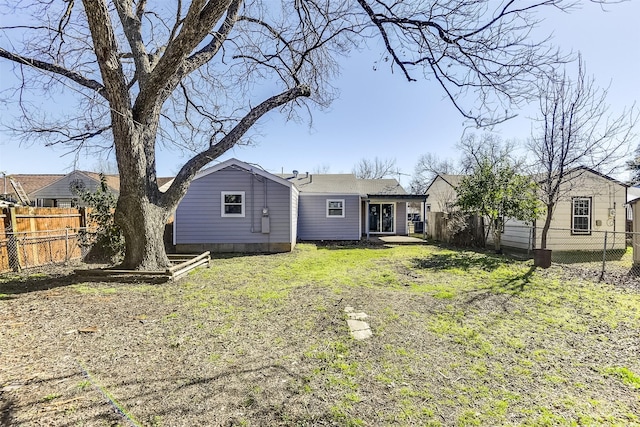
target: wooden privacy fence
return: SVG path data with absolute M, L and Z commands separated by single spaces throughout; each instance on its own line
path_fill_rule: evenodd
M 484 222 L 482 218 L 474 215 L 459 215 L 440 212 L 427 212 L 426 221 L 426 226 L 427 236 L 431 239 L 459 246 L 478 247 L 484 246 Z
M 80 231 L 87 226 L 87 212 L 85 208 L 50 208 L 13 207 L 1 209 L 0 220 L 3 225 L 0 229 L 0 272 L 12 271 L 20 271 L 21 269 L 64 262 L 82 257 L 82 248 L 79 241 L 80 237 Z

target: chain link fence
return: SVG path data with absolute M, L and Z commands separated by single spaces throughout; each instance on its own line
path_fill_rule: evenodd
M 640 233 L 631 233 L 607 231 L 593 231 L 587 236 L 580 236 L 572 235 L 570 230 L 563 230 L 555 233 L 563 233 L 567 241 L 577 242 L 572 245 L 568 245 L 567 249 L 557 249 L 552 251 L 552 261 L 581 271 L 590 270 L 599 274 L 600 279 L 605 279 L 609 281 L 631 280 L 640 281 Z M 584 239 L 582 246 L 577 237 Z M 636 259 L 634 263 L 634 250 Z
M 4 237 L 0 239 L 0 272 L 15 271 L 48 265 L 61 264 L 73 261 L 82 260 L 90 250 L 92 238 L 94 231 L 86 228 L 66 228 L 55 230 L 18 232 L 6 232 Z
M 579 272 L 615 280 L 634 281 L 640 281 L 640 232 L 601 231 L 593 230 L 577 234 L 574 230 L 553 228 L 548 231 L 546 248 L 551 250 L 551 261 Z M 502 245 L 507 251 L 511 250 L 532 255 L 534 248 L 541 248 L 542 228 L 506 225 L 502 237 Z

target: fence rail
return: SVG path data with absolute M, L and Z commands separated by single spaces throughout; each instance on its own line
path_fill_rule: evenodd
M 611 277 L 615 280 L 634 282 L 640 282 L 640 232 L 634 232 L 603 230 L 592 230 L 582 233 L 577 233 L 570 229 L 553 228 L 548 231 L 546 248 L 551 250 L 551 261 L 569 268 L 601 277 Z M 458 217 L 441 213 L 430 213 L 427 219 L 428 237 L 437 240 L 460 246 L 482 246 L 484 238 L 478 239 L 478 235 L 487 236 L 486 247 L 493 248 L 493 236 L 482 222 L 472 218 L 465 218 L 461 223 Z M 501 234 L 501 247 L 508 252 L 515 252 L 527 256 L 533 256 L 533 250 L 541 247 L 542 228 L 516 224 L 507 222 Z
M 68 229 L 27 232 L 8 232 L 0 241 L 0 272 L 14 271 L 46 265 L 57 264 L 82 259 L 88 251 L 88 247 L 82 244 L 82 232 L 90 232 L 84 228 L 72 229 Z
M 85 254 L 86 249 L 81 245 L 80 234 L 87 229 L 87 211 L 83 208 L 50 208 L 12 207 L 0 209 L 0 266 L 0 272 L 17 271 L 27 268 L 66 262 L 79 259 Z
M 551 249 L 551 261 L 555 263 L 584 270 L 589 270 L 603 277 L 607 274 L 626 277 L 640 281 L 640 232 L 608 231 L 591 230 L 587 233 L 577 234 L 569 229 L 551 228 L 548 233 L 546 249 Z M 541 248 L 542 229 L 537 227 L 513 226 L 506 226 L 502 236 L 502 246 L 509 249 L 523 250 L 530 254 L 536 248 Z

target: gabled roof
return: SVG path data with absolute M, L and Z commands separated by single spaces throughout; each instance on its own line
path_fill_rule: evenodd
M 357 195 L 361 194 L 357 184 L 354 174 L 318 174 L 300 175 L 296 176 L 289 174 L 279 174 L 277 175 L 292 183 L 298 188 L 301 193 L 330 194 L 353 194 Z
M 357 184 L 360 190 L 361 194 L 374 195 L 406 195 L 408 194 L 396 179 L 357 179 Z
M 335 194 L 346 195 L 351 194 L 363 196 L 372 195 L 407 195 L 406 191 L 400 185 L 396 179 L 362 179 L 358 178 L 353 174 L 301 174 L 297 176 L 290 174 L 279 174 L 277 175 L 291 182 L 298 188 L 301 193 L 314 194 Z
M 589 172 L 595 175 L 620 185 L 626 188 L 630 186 L 595 170 L 584 166 L 579 166 L 569 170 L 565 174 L 565 176 L 578 172 Z M 429 189 L 438 178 L 442 179 L 446 183 L 455 189 L 455 188 L 459 186 L 465 175 L 442 174 L 438 174 L 432 181 L 427 188 L 427 194 Z M 531 175 L 532 179 L 539 183 L 544 182 L 545 178 L 540 174 Z
M 196 175 L 193 179 L 194 180 L 200 179 L 210 174 L 229 167 L 246 171 L 266 178 L 286 186 L 291 187 L 292 183 L 274 174 L 269 173 L 258 166 L 249 164 L 233 158 L 231 158 L 216 165 L 200 171 Z
M 100 181 L 100 177 L 98 173 L 89 172 L 77 170 L 75 170 L 67 174 L 60 176 L 60 178 L 38 189 L 33 192 L 33 196 L 37 197 L 39 193 L 51 186 L 68 177 L 74 175 L 79 175 L 91 181 L 94 181 L 97 185 Z M 119 187 L 119 177 L 112 175 L 104 175 L 107 179 L 107 185 L 111 191 L 117 194 Z M 113 185 L 115 180 L 115 188 Z
M 70 175 L 74 174 L 78 174 L 82 175 L 88 179 L 96 182 L 100 182 L 100 173 L 85 171 L 75 170 L 67 174 L 17 174 L 7 175 L 6 184 L 6 193 L 12 198 L 17 200 L 17 196 L 13 188 L 10 183 L 9 178 L 19 182 L 29 197 L 33 198 L 34 194 L 52 185 Z M 120 182 L 119 175 L 105 175 L 107 185 L 114 193 L 118 194 Z M 157 177 L 158 186 L 162 186 L 173 179 L 172 177 Z M 2 186 L 2 192 L 4 192 L 4 184 L 0 183 Z
M 27 195 L 31 196 L 36 191 L 55 182 L 66 175 L 62 174 L 14 174 L 6 176 L 6 193 L 16 199 L 18 198 L 9 180 L 10 178 L 20 183 Z M 3 194 L 5 190 L 3 182 L 3 190 Z
M 461 182 L 465 175 L 443 174 L 437 174 L 434 178 L 424 192 L 428 194 L 429 190 L 436 180 L 440 179 L 450 186 L 454 189 L 459 186 Z
M 572 169 L 567 173 L 571 173 L 582 170 L 589 172 L 600 177 L 608 180 L 624 187 L 628 189 L 629 185 L 622 182 L 602 173 L 595 170 L 587 167 L 585 166 L 579 166 L 577 167 Z

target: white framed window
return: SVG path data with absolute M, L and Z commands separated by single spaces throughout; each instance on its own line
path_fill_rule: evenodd
M 326 204 L 326 218 L 344 218 L 345 216 L 344 209 L 345 203 L 344 199 L 327 199 Z
M 572 219 L 571 230 L 572 234 L 591 234 L 591 222 L 592 200 L 590 197 L 574 197 L 572 200 Z
M 221 217 L 245 217 L 245 191 L 221 191 Z

